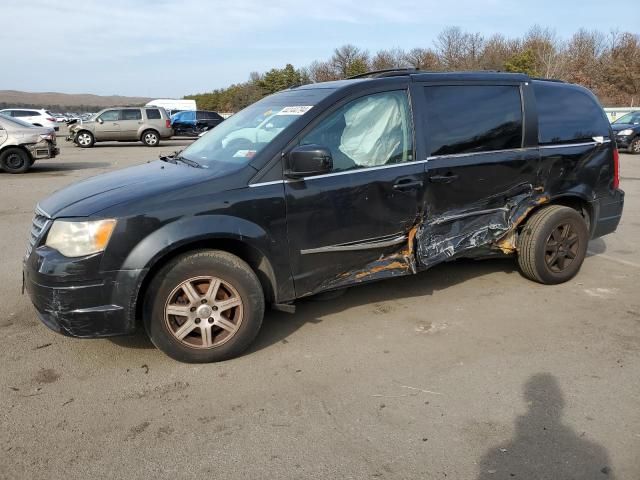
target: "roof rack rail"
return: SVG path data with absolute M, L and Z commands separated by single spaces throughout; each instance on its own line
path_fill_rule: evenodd
M 531 80 L 545 81 L 559 83 L 567 83 L 567 82 L 563 80 L 550 78 L 538 77 L 531 77 L 530 76 Z
M 408 75 L 414 73 L 418 73 L 419 69 L 412 67 L 406 68 L 395 68 L 378 70 L 374 71 L 370 71 L 365 73 L 347 77 L 347 79 L 370 78 L 379 78 Z

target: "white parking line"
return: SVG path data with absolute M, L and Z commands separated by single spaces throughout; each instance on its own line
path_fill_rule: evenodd
M 621 264 L 629 266 L 636 268 L 640 268 L 640 264 L 633 262 L 621 259 L 608 255 L 600 253 L 596 253 L 588 250 L 587 253 L 592 256 L 596 257 L 600 257 L 604 259 L 608 260 Z

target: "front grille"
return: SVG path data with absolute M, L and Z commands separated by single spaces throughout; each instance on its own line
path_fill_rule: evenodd
M 34 247 L 40 238 L 43 232 L 46 228 L 51 220 L 43 211 L 36 207 L 35 213 L 32 222 L 25 258 L 29 257 Z

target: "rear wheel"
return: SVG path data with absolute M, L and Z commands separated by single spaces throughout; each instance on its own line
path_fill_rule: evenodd
M 92 148 L 95 142 L 95 139 L 92 133 L 88 131 L 84 130 L 78 133 L 75 140 L 76 144 L 82 148 Z
M 531 216 L 520 235 L 518 249 L 518 260 L 522 273 L 532 280 L 545 284 L 556 284 L 568 281 L 577 274 L 585 258 L 589 236 L 586 223 L 582 216 L 574 209 L 565 206 L 553 205 L 542 209 Z
M 204 363 L 224 360 L 237 356 L 249 346 L 259 331 L 264 313 L 264 298 L 261 286 L 254 272 L 244 261 L 225 251 L 203 250 L 182 255 L 168 263 L 152 280 L 145 299 L 145 327 L 153 343 L 166 354 L 177 360 L 190 363 Z
M 640 154 L 640 136 L 637 136 L 637 137 L 633 139 L 629 146 L 629 151 L 634 154 Z
M 160 136 L 159 135 L 156 131 L 152 130 L 148 130 L 142 133 L 142 142 L 146 145 L 150 147 L 154 147 L 159 145 L 160 140 Z
M 0 154 L 0 168 L 8 173 L 17 174 L 26 172 L 30 168 L 33 163 L 31 156 L 25 151 L 19 148 L 9 148 Z

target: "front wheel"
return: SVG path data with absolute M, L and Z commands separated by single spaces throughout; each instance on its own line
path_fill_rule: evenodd
M 237 356 L 245 350 L 255 338 L 261 326 L 264 313 L 264 297 L 260 282 L 251 268 L 238 257 L 223 251 L 202 250 L 182 255 L 171 261 L 156 274 L 150 285 L 145 298 L 144 319 L 145 327 L 154 345 L 171 357 L 179 361 L 190 363 L 205 363 L 225 360 Z
M 640 136 L 637 136 L 637 137 L 633 139 L 629 146 L 629 149 L 630 153 L 636 154 L 640 154 Z
M 585 258 L 589 236 L 587 225 L 584 219 L 576 210 L 565 206 L 553 205 L 544 208 L 533 214 L 525 224 L 518 241 L 518 260 L 522 273 L 530 279 L 545 284 L 556 284 L 568 281 L 577 274 Z
M 33 163 L 33 160 L 27 152 L 19 148 L 9 148 L 0 154 L 0 168 L 8 173 L 17 174 L 26 172 L 30 168 Z
M 89 131 L 83 130 L 78 133 L 75 140 L 76 144 L 82 148 L 90 148 L 94 146 L 95 140 L 94 136 Z
M 142 140 L 145 145 L 150 147 L 154 147 L 159 145 L 160 139 L 160 137 L 158 133 L 152 130 L 148 130 L 142 133 Z

